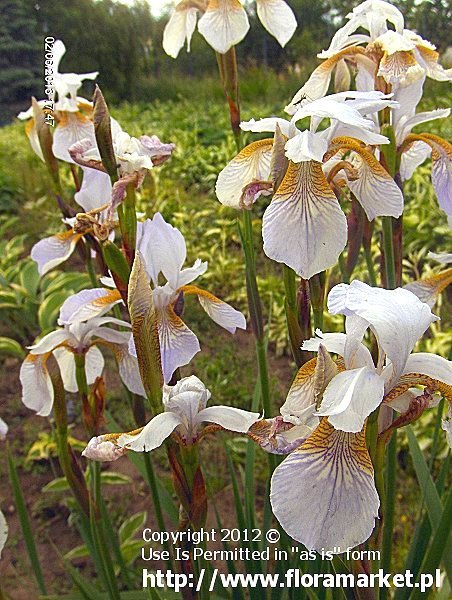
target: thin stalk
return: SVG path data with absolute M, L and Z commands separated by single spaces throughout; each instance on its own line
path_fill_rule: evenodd
M 256 351 L 258 363 L 258 369 L 262 398 L 262 403 L 265 414 L 270 416 L 271 410 L 270 389 L 268 375 L 266 344 L 264 338 L 264 327 L 261 302 L 257 283 L 252 224 L 252 219 L 249 211 L 245 210 L 242 213 L 242 222 L 241 235 L 245 261 L 246 276 L 248 303 L 252 327 L 256 340 Z M 231 126 L 238 153 L 242 148 L 242 133 L 239 126 L 240 122 L 240 112 L 238 72 L 235 47 L 233 47 L 225 54 L 216 54 L 220 77 L 229 107 Z
M 101 566 L 104 583 L 110 596 L 111 600 L 120 600 L 113 564 L 110 554 L 110 548 L 106 541 L 102 520 L 100 517 L 99 508 L 101 501 L 101 486 L 100 463 L 94 462 L 90 462 L 91 488 L 90 515 L 91 533 L 99 560 Z M 85 354 L 75 354 L 76 378 L 77 385 L 82 402 L 85 419 L 85 424 L 90 435 L 97 435 L 96 426 L 98 420 L 95 411 L 95 404 L 90 397 L 85 368 Z
M 429 464 L 429 471 L 432 472 L 433 463 L 436 457 L 437 450 L 438 448 L 439 436 L 441 429 L 443 411 L 445 402 L 444 396 L 439 403 L 437 408 L 437 412 L 436 416 L 435 425 L 432 442 L 432 446 L 428 466 Z
M 376 461 L 377 444 L 378 434 L 378 421 L 379 409 L 377 408 L 374 412 L 369 415 L 366 428 L 366 434 L 367 444 L 370 456 L 375 469 Z
M 393 234 L 392 217 L 382 217 L 383 244 L 384 260 L 384 272 L 386 287 L 389 289 L 395 289 L 397 281 L 396 280 L 395 259 L 393 243 Z
M 181 531 L 188 529 L 199 530 L 205 525 L 207 514 L 207 500 L 204 480 L 199 461 L 199 450 L 196 444 L 184 446 L 179 446 L 170 441 L 167 444 L 168 455 L 173 476 L 174 487 L 180 502 L 180 512 L 179 527 Z M 193 580 L 195 573 L 193 562 L 191 558 L 179 562 L 181 572 L 189 577 L 189 580 Z M 185 587 L 182 593 L 183 598 L 187 600 L 194 598 L 195 594 L 193 589 Z M 185 540 L 182 545 L 185 550 L 191 551 L 193 544 Z
M 92 286 L 96 288 L 97 286 L 98 288 L 98 283 L 91 255 L 91 247 L 89 243 L 87 243 L 85 247 L 86 257 L 86 266 L 87 270 L 90 280 Z
M 369 282 L 373 287 L 377 287 L 377 279 L 376 274 L 375 267 L 372 255 L 372 240 L 374 228 L 375 226 L 374 221 L 371 222 L 366 219 L 364 221 L 362 244 L 363 249 L 369 276 Z
M 382 217 L 383 241 L 384 267 L 384 271 L 386 287 L 393 290 L 397 285 L 394 245 L 394 230 L 393 223 L 394 219 L 391 217 Z M 381 162 L 393 179 L 396 174 L 397 161 L 396 142 L 393 128 L 389 124 L 389 115 L 383 114 L 386 121 L 381 128 L 382 133 L 389 137 L 390 143 L 386 144 L 381 147 Z
M 166 525 L 164 520 L 162 508 L 158 491 L 157 482 L 149 453 L 145 452 L 143 454 L 143 459 L 145 467 L 147 483 L 150 488 L 155 515 L 160 531 L 166 531 Z M 135 395 L 134 397 L 125 385 L 123 387 L 130 404 L 133 408 L 134 415 L 136 423 L 139 427 L 144 426 L 146 422 L 146 417 L 144 404 L 144 400 L 141 396 Z M 170 566 L 174 563 L 170 546 L 167 541 L 162 543 L 164 550 L 168 551 L 171 557 Z
M 92 436 L 96 435 L 95 426 L 96 421 L 95 408 L 94 404 L 90 402 L 89 393 L 89 389 L 86 376 L 85 363 L 85 354 L 81 353 L 82 354 L 74 354 L 75 364 L 75 371 L 76 381 L 80 399 L 82 404 L 82 411 L 85 427 L 89 435 Z
M 93 539 L 95 548 L 95 553 L 97 558 L 96 563 L 99 569 L 101 578 L 110 600 L 120 600 L 119 592 L 117 588 L 114 572 L 111 575 L 107 557 L 108 552 L 105 539 L 102 534 L 100 521 L 96 503 L 93 499 L 90 504 L 90 523 L 91 535 Z M 94 497 L 97 497 L 98 482 L 100 477 L 99 463 L 90 462 L 89 466 L 91 475 L 91 485 Z
M 56 427 L 57 437 L 58 457 L 61 468 L 68 482 L 76 501 L 80 508 L 82 513 L 89 515 L 90 510 L 89 506 L 90 504 L 89 495 L 83 472 L 71 452 L 68 440 L 68 424 L 65 394 L 63 383 L 58 367 L 53 359 L 50 359 L 48 365 L 54 391 L 54 415 Z
M 133 264 L 134 257 L 135 253 L 137 224 L 136 211 L 136 198 L 135 187 L 133 183 L 127 185 L 125 200 L 123 204 L 123 218 L 121 223 L 120 221 L 124 249 L 129 265 Z
M 325 272 L 321 272 L 313 276 L 309 281 L 310 299 L 312 308 L 314 324 L 314 329 L 323 329 L 324 308 L 325 298 Z
M 121 548 L 117 532 L 114 528 L 109 514 L 108 513 L 105 502 L 101 496 L 99 496 L 98 501 L 101 517 L 106 529 L 107 537 L 111 544 L 112 551 L 120 569 L 120 572 L 123 578 L 124 582 L 128 589 L 133 589 L 133 583 L 127 566 L 121 551 Z
M 377 279 L 371 251 L 371 248 L 366 245 L 364 247 L 364 251 L 367 268 L 369 277 L 369 282 L 372 287 L 377 287 Z
M 392 553 L 393 537 L 394 516 L 396 489 L 397 452 L 397 431 L 394 432 L 388 444 L 386 472 L 386 497 L 384 507 L 383 538 L 382 539 L 382 554 L 381 567 L 386 574 L 391 572 Z M 380 599 L 383 600 L 388 596 L 386 588 L 380 589 Z
M 286 319 L 292 353 L 297 366 L 300 367 L 303 363 L 301 344 L 303 340 L 298 316 L 297 293 L 295 272 L 289 267 L 285 265 L 283 267 L 283 272 L 285 291 L 285 305 Z
M 258 375 L 260 384 L 262 403 L 264 414 L 268 416 L 272 414 L 271 405 L 270 390 L 267 361 L 267 346 L 264 334 L 264 327 L 261 301 L 257 283 L 251 213 L 245 210 L 242 214 L 243 222 L 243 227 L 240 229 L 245 261 L 247 292 L 251 324 L 256 342 L 256 350 L 258 365 Z

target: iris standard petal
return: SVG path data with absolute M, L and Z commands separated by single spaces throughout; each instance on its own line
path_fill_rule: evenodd
M 343 371 L 334 377 L 326 387 L 320 409 L 317 413 L 320 416 L 328 416 L 328 420 L 335 429 L 351 433 L 358 433 L 364 427 L 365 419 L 380 405 L 384 395 L 384 379 L 377 374 L 374 369 L 367 367 Z

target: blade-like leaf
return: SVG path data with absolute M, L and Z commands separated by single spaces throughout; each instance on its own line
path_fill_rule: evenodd
M 22 531 L 28 555 L 32 568 L 35 577 L 41 594 L 47 594 L 46 587 L 39 559 L 31 525 L 20 482 L 15 465 L 8 444 L 7 449 L 9 476 L 17 510 Z
M 436 531 L 431 543 L 429 550 L 426 554 L 420 570 L 420 574 L 433 574 L 439 566 L 443 556 L 448 550 L 446 550 L 447 540 L 450 539 L 450 534 L 452 523 L 452 488 L 447 495 L 443 511 L 440 517 Z M 416 600 L 424 595 L 418 586 L 412 594 L 411 599 Z M 446 560 L 451 557 L 446 555 Z M 448 582 L 451 582 L 450 577 Z
M 113 485 L 128 485 L 132 483 L 131 478 L 126 475 L 116 472 L 106 471 L 101 473 L 101 480 L 102 484 Z
M 429 472 L 428 467 L 416 438 L 411 428 L 407 426 L 407 433 L 409 446 L 416 474 L 420 487 L 424 494 L 427 510 L 435 537 L 438 529 L 443 511 L 443 506 L 438 492 Z M 452 583 L 452 540 L 450 536 L 444 541 L 443 556 L 443 560 L 449 580 Z
M 69 484 L 66 477 L 59 477 L 61 478 L 56 478 L 45 485 L 42 489 L 43 492 L 49 492 L 58 493 L 69 490 L 70 488 Z
M 121 544 L 133 538 L 137 532 L 142 530 L 146 522 L 147 517 L 147 513 L 144 511 L 135 514 L 130 517 L 124 521 L 120 527 L 119 532 L 119 538 Z

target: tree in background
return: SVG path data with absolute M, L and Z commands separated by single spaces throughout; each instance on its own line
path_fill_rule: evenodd
M 62 60 L 63 71 L 86 72 L 98 70 L 100 74 L 98 81 L 110 103 L 145 101 L 149 102 L 157 98 L 172 99 L 187 90 L 186 78 L 212 75 L 215 79 L 217 66 L 214 54 L 199 33 L 193 36 L 190 53 L 181 52 L 176 62 L 162 51 L 163 31 L 169 16 L 153 17 L 150 11 L 150 0 L 137 0 L 132 6 L 109 0 L 67 0 L 57 3 L 53 0 L 2 0 L 0 11 L 0 123 L 8 121 L 19 111 L 29 106 L 29 95 L 43 98 L 44 37 L 49 36 L 62 39 L 70 51 Z M 287 0 L 297 16 L 298 26 L 296 33 L 284 49 L 265 31 L 256 16 L 250 15 L 251 27 L 246 38 L 237 48 L 241 64 L 248 68 L 271 68 L 283 79 L 289 69 L 304 71 L 312 66 L 319 47 L 326 47 L 336 28 L 344 23 L 343 16 L 357 4 L 354 0 Z M 402 0 L 393 3 L 402 7 L 407 17 L 407 26 L 415 29 L 423 36 L 436 38 L 441 50 L 445 50 L 448 42 L 448 28 L 444 25 L 450 22 L 452 9 L 445 0 L 428 0 L 419 3 L 415 0 Z M 89 95 L 89 81 L 84 88 Z
M 42 37 L 39 31 L 34 3 L 29 0 L 2 0 L 0 7 L 0 124 L 11 118 L 15 112 L 25 104 L 29 104 L 29 96 L 38 94 L 43 85 L 43 59 L 44 49 Z

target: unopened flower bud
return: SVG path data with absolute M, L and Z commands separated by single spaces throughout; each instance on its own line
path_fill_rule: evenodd
M 105 436 L 98 436 L 91 439 L 81 455 L 91 460 L 102 462 L 109 462 L 117 460 L 128 451 L 126 449 L 118 447 L 111 441 L 105 440 Z

